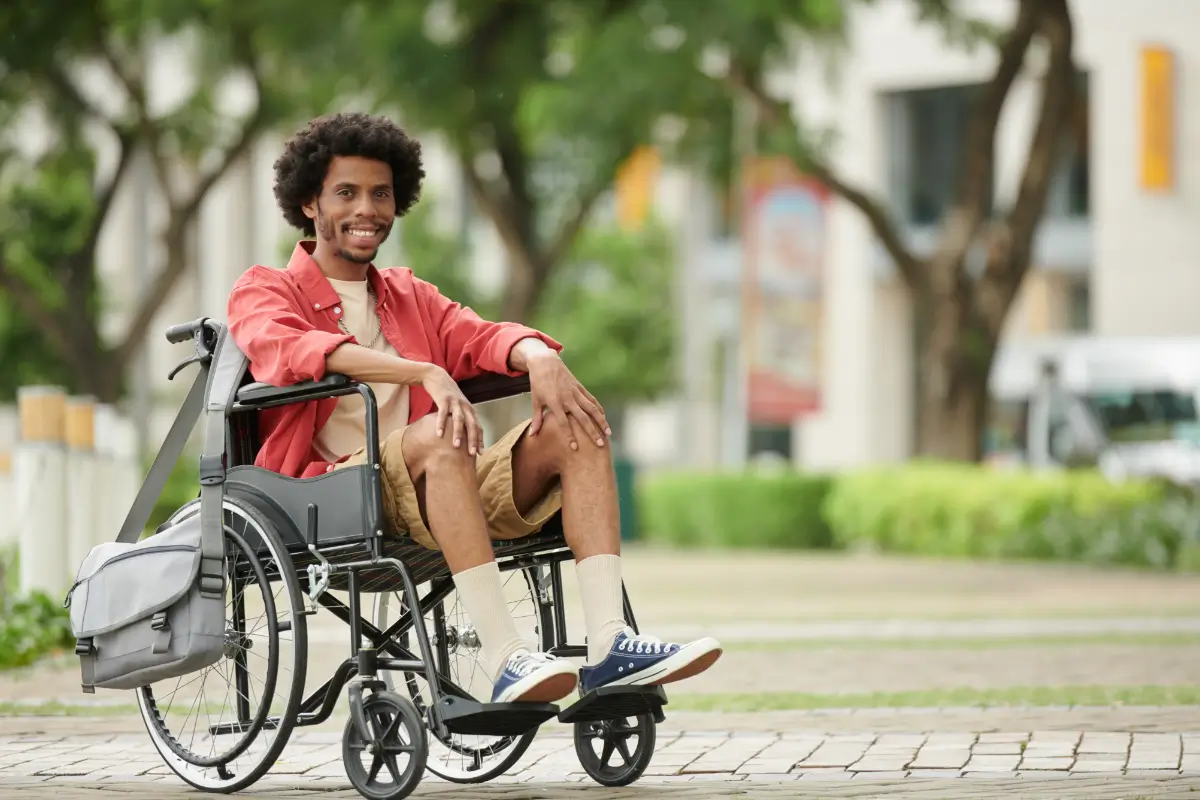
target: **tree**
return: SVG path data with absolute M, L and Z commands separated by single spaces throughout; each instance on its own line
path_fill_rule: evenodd
M 617 431 L 622 410 L 633 402 L 654 400 L 674 388 L 675 320 L 673 297 L 673 257 L 668 230 L 652 218 L 636 230 L 623 230 L 608 222 L 594 221 L 582 230 L 574 245 L 547 282 L 530 323 L 565 344 L 563 358 L 582 383 L 598 398 Z M 473 283 L 468 272 L 469 249 L 459 237 L 437 229 L 432 218 L 437 199 L 428 196 L 404 218 L 400 232 L 406 260 L 420 277 L 437 285 L 443 294 L 488 318 L 497 318 L 503 297 L 482 291 Z M 498 430 L 529 414 L 526 398 L 499 412 L 494 407 L 486 409 L 492 426 Z
M 697 78 L 694 64 L 667 24 L 672 14 L 712 30 L 740 23 L 739 4 L 698 4 L 681 0 L 560 0 L 451 3 L 444 0 L 356 0 L 339 11 L 341 37 L 306 38 L 301 47 L 313 53 L 312 60 L 356 81 L 356 96 L 375 107 L 397 110 L 404 124 L 420 132 L 438 131 L 454 150 L 475 203 L 494 225 L 508 254 L 509 276 L 498 312 L 505 320 L 531 321 L 556 268 L 565 260 L 593 208 L 609 189 L 620 165 L 640 146 L 670 138 L 671 118 L 698 122 L 688 141 L 701 139 L 729 103 L 721 87 Z M 804 24 L 837 7 L 838 0 L 810 1 L 794 19 Z M 756 25 L 773 1 L 746 2 L 757 9 Z
M 6 185 L 0 203 L 0 287 L 9 300 L 0 310 L 0 343 L 16 356 L 55 357 L 44 367 L 24 357 L 26 373 L 53 378 L 66 374 L 68 387 L 112 403 L 120 397 L 123 372 L 144 341 L 150 322 L 189 265 L 188 233 L 206 195 L 260 134 L 287 112 L 297 97 L 286 98 L 267 78 L 286 74 L 286 61 L 270 59 L 275 31 L 258 23 L 282 10 L 281 0 L 250 4 L 227 1 L 198 4 L 49 0 L 37 3 L 9 3 L 0 8 L 0 26 L 9 41 L 0 56 L 0 130 L 12 134 L 20 121 L 39 120 L 47 133 L 41 149 L 32 155 L 11 149 L 0 154 L 0 172 Z M 149 159 L 167 218 L 161 233 L 162 267 L 141 290 L 126 326 L 114 343 L 100 334 L 100 311 L 106 299 L 97 280 L 97 246 L 117 193 L 139 155 Z M 147 52 L 166 43 L 189 56 L 195 83 L 180 101 L 165 109 L 149 95 L 151 76 Z M 249 108 L 240 113 L 222 106 L 221 86 L 241 80 L 251 86 Z M 45 347 L 29 348 L 30 328 L 44 339 Z M 100 150 L 113 152 L 110 167 L 99 169 Z M 313 96 L 326 88 L 316 83 Z
M 727 69 L 717 76 L 736 97 L 749 98 L 769 133 L 769 144 L 788 155 L 865 215 L 912 296 L 922 340 L 917 452 L 926 456 L 978 461 L 988 399 L 988 377 L 1004 321 L 1029 270 L 1033 245 L 1068 123 L 1076 105 L 1076 72 L 1073 60 L 1073 28 L 1067 0 L 1017 0 L 1015 23 L 999 37 L 996 69 L 980 93 L 968 122 L 955 199 L 941 221 L 937 244 L 930 256 L 919 256 L 909 248 L 883 202 L 844 180 L 830 166 L 823 149 L 784 103 L 771 96 L 764 83 L 766 64 L 752 53 L 733 53 Z M 990 211 L 995 133 L 1003 105 L 1035 42 L 1040 42 L 1046 52 L 1039 109 L 1017 194 L 1010 208 Z M 915 0 L 925 19 L 944 25 L 950 35 L 975 40 L 987 27 L 955 16 L 943 0 Z M 978 274 L 968 264 L 968 255 L 977 250 L 985 255 Z

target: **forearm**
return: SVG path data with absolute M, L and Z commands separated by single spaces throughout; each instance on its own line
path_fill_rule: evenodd
M 540 339 L 533 337 L 527 337 L 517 342 L 509 353 L 508 364 L 511 369 L 520 372 L 529 372 L 530 363 L 540 358 L 552 357 L 557 359 L 559 354 Z
M 378 352 L 348 342 L 339 346 L 326 357 L 326 369 L 331 372 L 342 373 L 356 381 L 365 382 L 387 383 L 401 385 L 416 385 L 421 383 L 427 375 L 431 365 L 427 363 L 414 361 Z

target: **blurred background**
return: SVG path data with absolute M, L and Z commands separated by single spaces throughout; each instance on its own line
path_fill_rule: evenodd
M 1136 620 L 1087 635 L 1168 636 L 1182 659 L 1196 655 L 1200 511 L 1192 493 L 1200 474 L 1200 314 L 1200 224 L 1199 3 L 1177 0 L 745 0 L 730 4 L 667 0 L 312 0 L 302 7 L 284 0 L 133 3 L 48 0 L 0 8 L 0 532 L 13 596 L 64 590 L 87 547 L 112 539 L 191 381 L 165 379 L 187 352 L 164 341 L 165 327 L 203 315 L 222 320 L 229 288 L 251 264 L 283 266 L 297 239 L 274 204 L 272 166 L 287 138 L 317 114 L 356 109 L 388 114 L 422 141 L 428 175 L 420 205 L 397 225 L 377 263 L 407 265 L 486 317 L 529 322 L 566 343 L 565 358 L 615 421 L 624 537 L 647 572 L 677 564 L 679 625 L 729 618 L 794 623 L 843 617 L 1049 616 Z M 687 594 L 715 551 L 744 550 L 745 571 L 779 590 L 771 604 L 740 613 Z M 196 495 L 193 459 L 182 459 L 156 520 Z M 1172 681 L 1136 671 L 1083 683 L 1138 685 Z M 1091 652 L 1086 664 L 1146 664 L 1158 657 L 1139 650 L 1127 659 Z M 528 408 L 488 409 L 491 431 Z M 1097 572 L 1040 572 L 1059 563 Z

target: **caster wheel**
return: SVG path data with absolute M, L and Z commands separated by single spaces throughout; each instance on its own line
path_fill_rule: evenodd
M 652 714 L 644 714 L 636 717 L 592 722 L 579 722 L 574 725 L 574 744 L 580 763 L 587 774 L 600 784 L 613 787 L 629 785 L 640 778 L 649 765 L 653 755 L 656 739 L 656 724 Z
M 428 753 L 423 722 L 410 700 L 390 691 L 378 691 L 364 698 L 364 711 L 372 740 L 364 742 L 352 719 L 348 721 L 343 738 L 343 760 L 347 775 L 355 789 L 367 800 L 398 800 L 412 793 L 422 778 Z

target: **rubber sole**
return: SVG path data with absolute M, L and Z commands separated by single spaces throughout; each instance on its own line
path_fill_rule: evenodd
M 577 675 L 572 672 L 553 675 L 534 685 L 512 699 L 502 700 L 497 702 L 518 702 L 547 703 L 554 702 L 565 697 L 575 690 L 578 682 Z
M 653 666 L 627 676 L 604 684 L 606 686 L 652 686 L 668 684 L 693 677 L 709 669 L 722 656 L 723 650 L 714 638 L 695 642 L 672 656 Z

